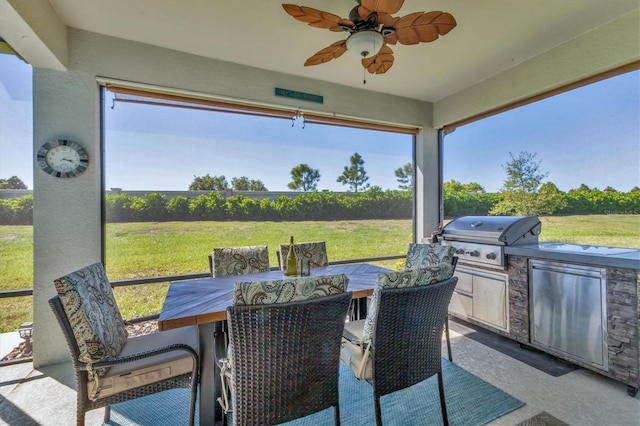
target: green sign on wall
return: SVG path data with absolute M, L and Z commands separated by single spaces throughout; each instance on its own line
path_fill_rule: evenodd
M 285 89 L 279 88 L 275 88 L 275 95 L 285 97 L 303 100 L 311 102 L 314 102 L 322 104 L 323 102 L 323 96 L 301 92 Z

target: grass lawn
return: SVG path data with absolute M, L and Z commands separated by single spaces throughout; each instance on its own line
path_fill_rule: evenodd
M 207 258 L 213 246 L 268 245 L 271 265 L 277 267 L 276 252 L 279 244 L 288 242 L 290 234 L 299 242 L 326 240 L 329 259 L 336 260 L 404 254 L 412 237 L 411 220 L 366 220 L 361 221 L 311 222 L 180 222 L 107 224 L 106 264 L 109 277 L 112 281 L 143 277 L 208 272 Z M 543 224 L 540 240 L 606 246 L 640 248 L 640 215 L 590 215 L 583 216 L 541 217 Z M 32 226 L 0 226 L 0 290 L 32 288 Z M 160 283 L 114 289 L 124 318 L 133 318 L 160 312 L 169 283 Z M 31 296 L 16 298 L 0 299 L 0 332 L 13 331 L 23 322 L 32 320 Z M 398 261 L 388 261 L 383 264 L 391 268 L 397 265 Z
M 640 215 L 576 215 L 574 216 L 557 216 L 541 217 L 542 229 L 539 240 L 550 242 L 561 242 L 587 245 L 621 247 L 640 249 Z
M 366 220 L 360 221 L 316 222 L 177 222 L 107 224 L 106 266 L 109 278 L 115 280 L 209 271 L 207 258 L 213 247 L 232 246 L 264 245 L 268 247 L 271 266 L 278 266 L 276 254 L 279 244 L 287 244 L 292 234 L 297 242 L 326 240 L 329 260 L 335 260 L 404 254 L 412 237 L 411 220 Z

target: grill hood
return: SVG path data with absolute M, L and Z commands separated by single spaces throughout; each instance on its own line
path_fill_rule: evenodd
M 464 216 L 454 219 L 442 228 L 441 233 L 443 239 L 451 241 L 462 241 L 511 246 L 514 245 L 534 243 L 538 243 L 538 236 L 541 230 L 541 222 L 537 216 Z

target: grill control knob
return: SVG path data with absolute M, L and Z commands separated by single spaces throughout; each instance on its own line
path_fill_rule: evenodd
M 456 249 L 455 252 L 457 254 L 464 254 L 464 249 Z
M 474 250 L 469 253 L 469 255 L 472 257 L 478 257 L 480 256 L 480 252 L 478 250 Z
M 497 255 L 495 253 L 491 252 L 487 254 L 486 253 L 486 258 L 489 260 L 493 260 L 497 258 Z

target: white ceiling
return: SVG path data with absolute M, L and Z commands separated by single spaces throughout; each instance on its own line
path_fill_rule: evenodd
M 408 46 L 398 44 L 391 47 L 395 54 L 394 66 L 384 75 L 366 75 L 367 83 L 363 86 L 364 73 L 359 58 L 347 54 L 328 63 L 310 67 L 302 66 L 308 57 L 334 42 L 346 38 L 346 34 L 310 27 L 286 14 L 279 2 L 267 0 L 60 0 L 48 0 L 60 19 L 67 26 L 231 62 L 427 101 L 435 102 L 540 54 L 604 23 L 640 7 L 638 0 L 406 0 L 396 17 L 419 11 L 441 10 L 451 13 L 457 21 L 457 28 L 434 42 Z M 356 2 L 351 0 L 290 0 L 295 3 L 326 11 L 346 18 Z

